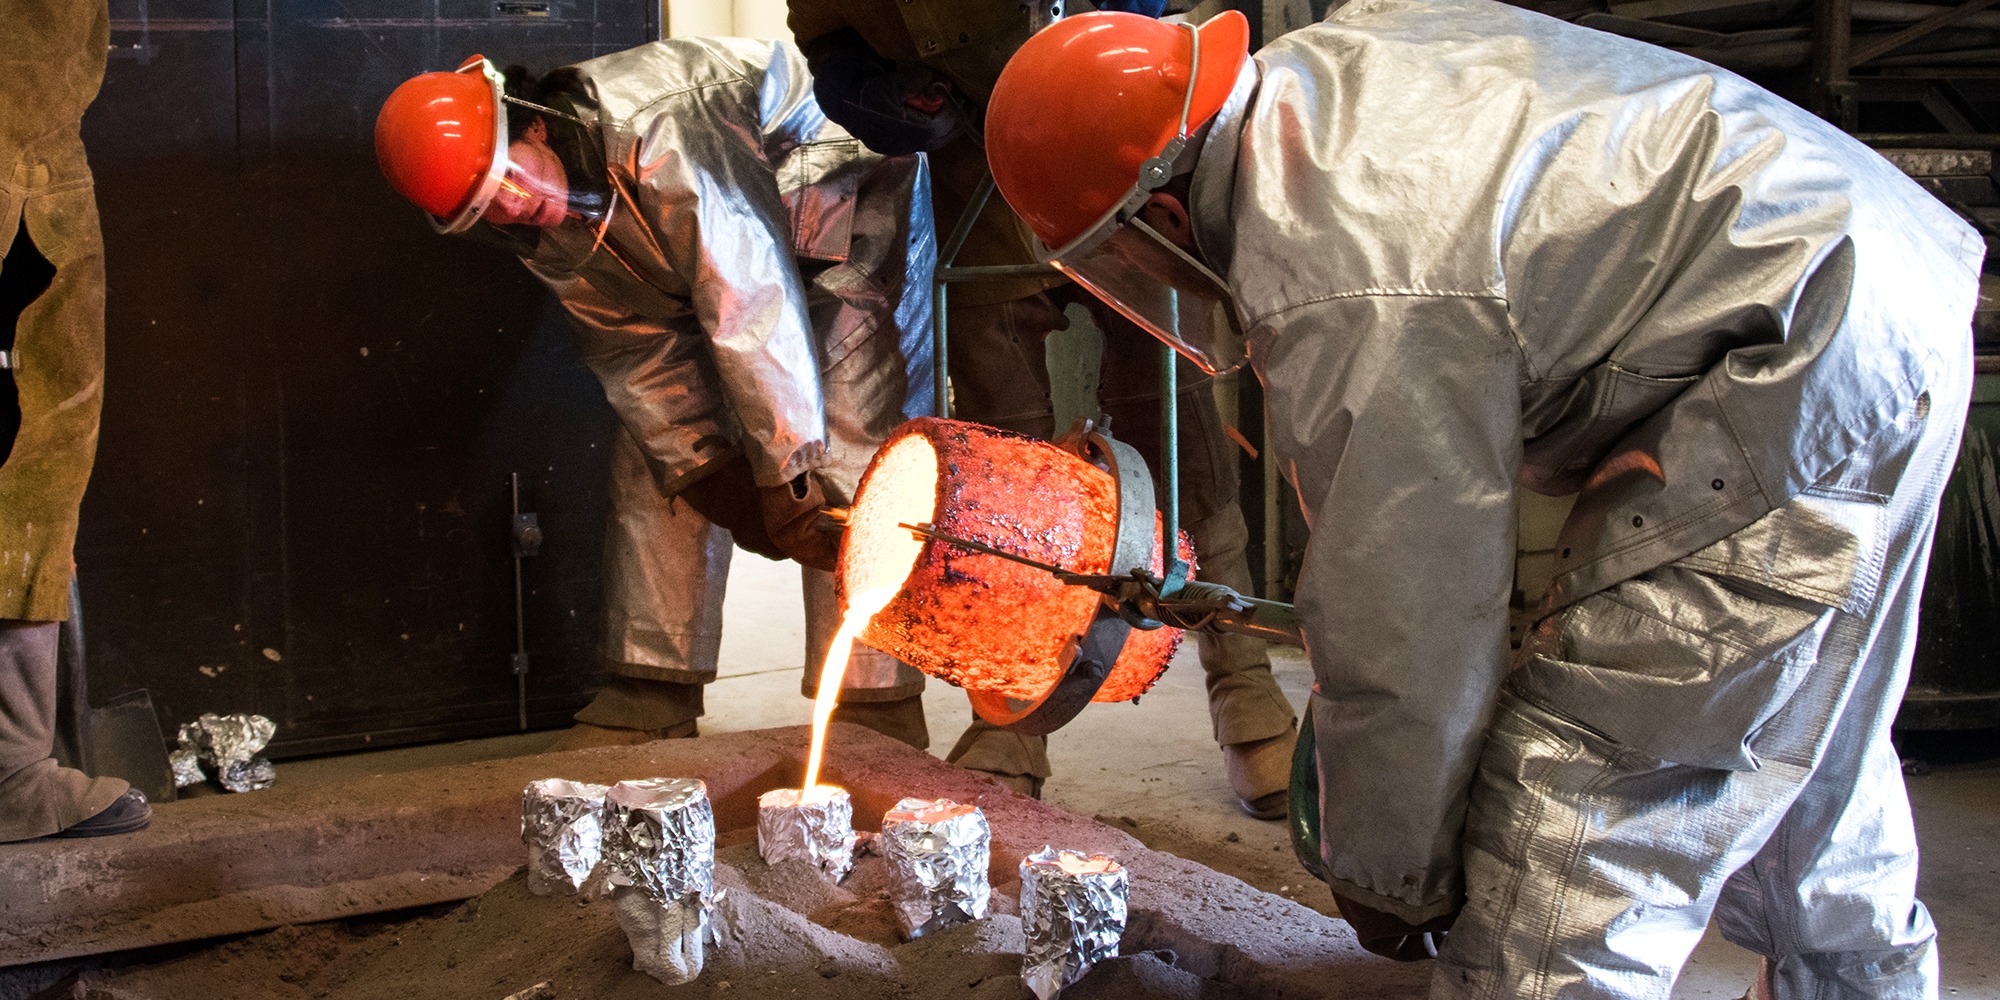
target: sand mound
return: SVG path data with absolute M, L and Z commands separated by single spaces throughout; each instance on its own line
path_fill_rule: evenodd
M 995 885 L 989 918 L 907 942 L 900 940 L 889 898 L 887 869 L 882 859 L 864 855 L 842 884 L 830 884 L 804 862 L 767 866 L 757 856 L 753 831 L 731 831 L 718 849 L 716 931 L 703 973 L 692 983 L 670 988 L 632 970 L 630 950 L 608 903 L 529 894 L 523 871 L 466 903 L 388 916 L 274 930 L 154 962 L 84 971 L 66 994 L 80 1000 L 171 1000 L 187 997 L 299 1000 L 328 997 L 390 1000 L 468 998 L 483 1000 L 654 1000 L 669 995 L 678 1000 L 927 1000 L 1029 997 L 1019 974 L 1023 941 L 1017 906 L 1018 884 Z M 1170 952 L 1148 952 L 1102 966 L 1067 994 L 1080 999 L 1142 996 L 1183 1000 L 1230 1000 L 1239 995 L 1172 965 Z

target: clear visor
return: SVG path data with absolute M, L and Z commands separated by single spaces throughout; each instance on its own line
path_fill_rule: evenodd
M 1052 261 L 1057 268 L 1158 339 L 1166 343 L 1208 373 L 1218 374 L 1238 368 L 1246 359 L 1245 338 L 1235 316 L 1233 303 L 1223 279 L 1135 217 L 1112 228 L 1100 242 Z
M 1238 368 L 1246 358 L 1244 339 L 1226 284 L 1214 272 L 1136 218 L 1154 191 L 1173 177 L 1173 164 L 1184 148 L 1200 53 L 1200 33 L 1193 24 L 1185 24 L 1192 38 L 1188 88 L 1174 135 L 1164 149 L 1141 165 L 1139 177 L 1124 199 L 1068 244 L 1045 255 L 1046 260 L 1116 310 L 1212 375 Z
M 464 206 L 448 219 L 432 217 L 432 225 L 441 233 L 460 233 L 483 221 L 495 225 L 524 225 L 546 228 L 577 220 L 596 226 L 602 223 L 611 206 L 602 191 L 580 189 L 571 183 L 571 171 L 552 144 L 551 126 L 590 133 L 593 127 L 566 112 L 504 95 L 504 79 L 490 61 L 475 56 L 457 71 L 482 75 L 491 88 L 495 114 L 495 157 Z M 529 111 L 518 129 L 509 129 L 509 104 Z

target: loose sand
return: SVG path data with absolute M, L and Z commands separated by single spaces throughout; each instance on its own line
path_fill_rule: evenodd
M 906 943 L 897 933 L 886 866 L 880 858 L 865 854 L 845 880 L 834 885 L 801 861 L 767 867 L 758 857 L 752 829 L 725 833 L 718 847 L 717 941 L 710 946 L 703 974 L 694 982 L 672 988 L 631 970 L 631 952 L 607 902 L 583 903 L 573 896 L 538 897 L 528 892 L 524 873 L 517 873 L 483 895 L 457 905 L 398 915 L 280 928 L 149 964 L 88 970 L 40 995 L 88 1000 L 171 1000 L 188 997 L 284 1000 L 331 997 L 365 1000 L 626 998 L 860 1000 L 921 1000 L 953 998 L 1016 1000 L 1030 996 L 1019 975 L 1024 941 L 1017 911 L 1018 883 L 996 885 L 988 917 Z M 1158 997 L 1167 1000 L 1229 1000 L 1244 994 L 1176 967 L 1173 954 L 1127 938 L 1124 957 L 1101 965 L 1063 995 L 1075 999 Z

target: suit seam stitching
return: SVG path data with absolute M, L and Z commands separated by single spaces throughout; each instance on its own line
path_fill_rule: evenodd
M 1447 290 L 1412 288 L 1367 288 L 1348 291 L 1329 293 L 1299 300 L 1254 317 L 1252 323 L 1263 323 L 1292 312 L 1315 305 L 1336 301 L 1371 298 L 1422 298 L 1486 300 L 1505 303 L 1506 297 L 1493 289 L 1471 290 Z M 1510 337 L 1518 346 L 1520 338 L 1512 336 L 1510 324 Z

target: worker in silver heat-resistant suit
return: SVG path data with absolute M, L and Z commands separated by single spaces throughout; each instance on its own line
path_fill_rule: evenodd
M 399 86 L 378 117 L 377 152 L 387 178 L 444 232 L 465 232 L 513 250 L 568 310 L 580 347 L 623 425 L 611 461 L 612 509 L 605 560 L 607 682 L 559 747 L 694 735 L 704 685 L 715 678 L 723 591 L 732 545 L 803 564 L 807 614 L 805 694 L 811 696 L 840 615 L 831 579 L 838 538 L 818 524 L 820 506 L 845 505 L 879 443 L 903 420 L 932 411 L 930 277 L 935 257 L 927 174 L 920 158 L 873 155 L 819 112 L 803 59 L 789 46 L 735 39 L 673 39 L 605 56 L 534 79 L 474 56 L 454 73 L 426 73 Z M 919 747 L 927 746 L 918 672 L 881 652 L 859 646 L 844 678 L 837 718 L 865 725 Z
M 1487 0 L 1358 0 L 1247 57 L 1247 23 L 1228 12 L 1196 28 L 1107 13 L 1074 16 L 1031 38 L 1001 75 L 988 109 L 987 146 L 1000 190 L 1077 279 L 1157 334 L 1217 368 L 1247 357 L 1266 387 L 1273 441 L 1314 529 L 1297 598 L 1317 682 L 1313 698 L 1325 877 L 1364 944 L 1400 958 L 1437 954 L 1432 997 L 1664 997 L 1707 924 L 1767 959 L 1765 988 L 1778 997 L 1934 997 L 1935 928 L 1918 900 L 1912 820 L 1888 729 L 1905 683 L 1934 513 L 1969 403 L 1971 318 L 1982 246 L 1974 231 L 1865 146 L 1773 95 L 1703 62 Z M 1579 497 L 1563 530 L 1545 615 L 1513 658 L 1506 635 L 1517 486 Z
M 1092 3 L 1017 3 L 988 0 L 787 0 L 788 22 L 813 70 L 822 107 L 872 148 L 887 154 L 923 150 L 934 172 L 938 224 L 949 234 L 988 175 L 977 126 L 983 102 L 1009 56 L 1048 17 Z M 1158 347 L 1141 336 L 1122 336 L 1125 321 L 1065 278 L 1041 274 L 956 283 L 948 297 L 947 322 L 953 415 L 1045 439 L 1057 434 L 1043 343 L 1052 331 L 1067 328 L 1066 306 L 1082 305 L 1107 336 L 1095 394 L 1112 430 L 1157 470 L 1165 461 L 1160 392 L 1165 362 Z M 1274 678 L 1264 641 L 1247 636 L 1200 633 L 1196 638 L 1213 738 L 1221 751 L 1227 780 L 1241 809 L 1257 819 L 1284 819 L 1296 730 L 1294 709 Z M 1248 529 L 1238 502 L 1236 456 L 1215 400 L 1216 385 L 1208 374 L 1184 363 L 1176 366 L 1180 511 L 1205 580 L 1248 591 L 1253 583 L 1247 557 Z M 976 717 L 947 758 L 1034 796 L 1052 772 L 1046 737 L 1000 729 Z M 1033 235 L 999 198 L 992 198 L 969 226 L 953 265 L 994 267 L 1036 263 Z M 1166 0 L 1095 0 L 1095 7 L 1160 14 Z

